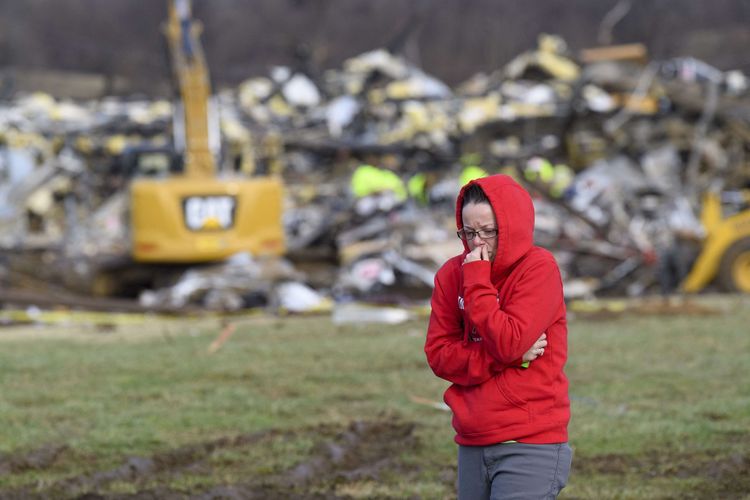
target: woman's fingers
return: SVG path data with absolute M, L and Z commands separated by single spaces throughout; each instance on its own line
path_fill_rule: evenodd
M 483 247 L 477 247 L 467 254 L 464 260 L 464 263 L 472 262 L 474 261 L 481 260 L 482 256 L 482 255 L 481 251 Z
M 546 340 L 539 340 L 535 342 L 534 347 L 536 349 L 542 348 L 546 347 L 548 343 L 547 342 Z
M 532 361 L 539 357 L 543 355 L 548 344 L 546 332 L 539 337 L 528 352 L 524 354 L 523 359 L 525 361 Z

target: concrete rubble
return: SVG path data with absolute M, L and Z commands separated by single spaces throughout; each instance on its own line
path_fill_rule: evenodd
M 537 210 L 537 242 L 553 251 L 561 265 L 567 298 L 651 294 L 660 288 L 658 254 L 677 240 L 687 266 L 697 254 L 704 231 L 699 220 L 703 193 L 720 189 L 730 209 L 747 208 L 748 199 L 737 193 L 750 186 L 750 96 L 747 77 L 738 71 L 723 72 L 692 58 L 651 62 L 640 45 L 591 49 L 574 56 L 560 38 L 542 35 L 538 46 L 491 73 L 479 74 L 453 89 L 385 49 L 356 56 L 318 78 L 282 66 L 218 93 L 214 102 L 222 122 L 222 170 L 253 174 L 279 173 L 287 185 L 284 221 L 289 254 L 272 265 L 241 254 L 225 262 L 186 270 L 176 281 L 127 293 L 139 296 L 143 307 L 196 305 L 211 310 L 233 311 L 260 306 L 293 312 L 328 310 L 358 300 L 401 304 L 428 297 L 438 265 L 462 249 L 454 230 L 454 200 L 468 166 L 513 175 L 532 192 Z M 165 100 L 106 98 L 80 102 L 31 93 L 0 103 L 0 277 L 5 287 L 23 286 L 19 276 L 33 275 L 83 292 L 100 264 L 129 257 L 127 186 L 132 175 L 124 160 L 131 146 L 169 146 L 173 105 Z M 353 177 L 364 164 L 394 174 L 399 186 L 361 191 Z M 673 290 L 687 270 L 677 269 Z

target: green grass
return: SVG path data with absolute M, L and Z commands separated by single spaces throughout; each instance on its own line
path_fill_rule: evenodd
M 132 494 L 141 491 L 199 492 L 222 486 L 262 491 L 333 494 L 349 498 L 452 498 L 455 478 L 455 448 L 449 414 L 422 402 L 439 402 L 447 384 L 432 375 L 422 353 L 426 319 L 397 326 L 369 325 L 335 326 L 325 317 L 237 318 L 238 330 L 216 354 L 206 351 L 220 331 L 219 319 L 152 320 L 106 332 L 81 326 L 0 328 L 0 495 L 15 493 L 68 496 L 95 491 L 103 495 Z M 604 319 L 571 318 L 568 372 L 571 384 L 572 416 L 570 435 L 575 457 L 570 481 L 563 498 L 750 498 L 750 376 L 750 300 L 728 296 L 716 303 L 723 314 L 654 316 L 629 313 Z M 134 458 L 153 459 L 158 466 L 134 478 L 94 479 Z M 333 458 L 337 449 L 350 450 L 343 461 Z M 386 427 L 356 428 L 357 422 Z M 51 448 L 52 457 L 37 459 Z M 298 473 L 296 487 L 288 479 Z

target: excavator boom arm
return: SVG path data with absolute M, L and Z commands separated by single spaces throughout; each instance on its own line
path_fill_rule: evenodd
M 174 77 L 179 89 L 183 111 L 182 116 L 177 116 L 176 120 L 180 120 L 183 126 L 185 147 L 184 156 L 184 171 L 186 176 L 195 177 L 214 177 L 216 170 L 216 165 L 210 142 L 211 133 L 209 107 L 211 91 L 208 70 L 200 40 L 201 25 L 192 19 L 192 10 L 189 0 L 170 0 L 168 20 L 164 29 L 168 44 Z M 179 128 L 179 122 L 175 128 Z

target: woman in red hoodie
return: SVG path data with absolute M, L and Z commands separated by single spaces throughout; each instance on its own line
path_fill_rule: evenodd
M 555 498 L 568 481 L 572 453 L 568 443 L 567 427 L 570 416 L 567 379 L 563 371 L 567 356 L 567 325 L 561 278 L 557 264 L 551 253 L 533 244 L 534 208 L 529 194 L 509 176 L 495 175 L 472 181 L 462 188 L 457 200 L 456 217 L 459 237 L 464 241 L 465 252 L 448 260 L 436 274 L 425 350 L 429 364 L 437 376 L 452 382 L 443 397 L 453 412 L 453 425 L 458 445 L 458 495 L 461 500 L 521 498 Z

